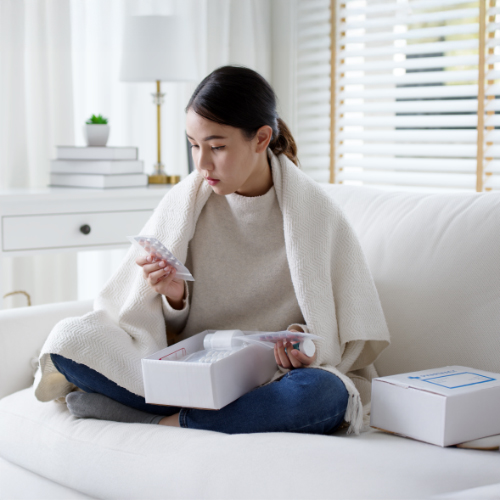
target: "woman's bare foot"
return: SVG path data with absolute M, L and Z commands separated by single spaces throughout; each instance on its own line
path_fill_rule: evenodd
M 180 427 L 179 418 L 179 413 L 176 413 L 176 414 L 166 417 L 159 421 L 158 425 L 163 425 L 176 427 Z

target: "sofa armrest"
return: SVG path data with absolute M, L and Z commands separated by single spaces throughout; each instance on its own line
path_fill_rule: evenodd
M 41 349 L 47 337 L 56 323 L 67 317 L 76 316 L 82 316 L 93 309 L 93 300 L 66 302 L 27 307 L 0 310 L 0 398 L 8 395 L 32 385 L 34 380 L 34 368 L 31 362 L 33 358 L 38 358 Z

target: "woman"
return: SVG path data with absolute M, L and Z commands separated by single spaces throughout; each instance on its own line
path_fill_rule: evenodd
M 351 422 L 350 430 L 358 433 L 363 419 L 359 392 L 347 373 L 358 370 L 357 378 L 369 377 L 369 366 L 388 342 L 388 332 L 375 288 L 354 233 L 337 208 L 297 167 L 297 149 L 291 133 L 276 112 L 276 98 L 270 85 L 257 73 L 247 68 L 228 66 L 215 70 L 200 83 L 187 105 L 186 128 L 196 169 L 184 182 L 192 184 L 191 194 L 180 198 L 187 208 L 179 209 L 172 221 L 192 211 L 192 230 L 180 223 L 179 235 L 189 243 L 185 263 L 197 280 L 188 284 L 175 276 L 175 269 L 163 261 L 153 262 L 151 258 L 135 257 L 135 263 L 142 268 L 142 278 L 154 293 L 161 297 L 161 309 L 169 331 L 181 340 L 206 329 L 230 329 L 275 331 L 284 330 L 310 332 L 327 337 L 312 358 L 279 342 L 275 345 L 274 354 L 279 370 L 271 381 L 255 389 L 218 411 L 148 405 L 143 398 L 90 367 L 62 355 L 63 348 L 49 350 L 52 363 L 67 381 L 86 392 L 70 392 L 65 400 L 74 416 L 195 428 L 230 433 L 274 432 L 281 431 L 325 434 L 335 431 L 345 420 Z M 305 274 L 306 265 L 298 249 L 312 245 L 307 236 L 313 216 L 325 227 L 332 225 L 335 214 L 340 216 L 337 233 L 322 229 L 319 244 L 326 244 L 327 256 L 315 257 L 318 263 Z M 355 328 L 342 318 L 355 315 L 361 316 L 348 301 L 353 289 L 368 306 L 369 314 Z M 350 282 L 343 259 L 352 259 L 354 254 L 358 269 Z M 297 194 L 306 198 L 299 203 L 307 208 L 294 213 L 294 204 L 286 201 Z M 112 317 L 112 306 L 94 306 Z M 337 252 L 334 264 L 329 254 L 335 245 Z M 209 194 L 201 195 L 207 184 L 212 188 Z M 330 292 L 337 295 L 337 302 L 328 299 Z M 339 293 L 334 282 L 342 283 L 343 291 Z M 168 208 L 157 208 L 157 218 Z M 317 320 L 330 327 L 322 330 Z M 303 311 L 307 312 L 310 322 L 304 320 Z M 326 289 L 318 297 L 316 289 Z M 328 273 L 318 273 L 323 267 Z

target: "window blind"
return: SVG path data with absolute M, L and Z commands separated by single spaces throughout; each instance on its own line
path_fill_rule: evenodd
M 302 170 L 316 180 L 320 182 L 329 182 L 330 178 L 331 90 L 331 70 L 332 66 L 331 39 L 332 23 L 330 5 L 330 0 L 298 0 L 295 9 L 297 30 L 296 89 L 296 100 L 297 98 L 295 137 L 298 148 L 298 155 Z
M 496 95 L 500 95 L 498 82 L 500 55 L 496 17 L 500 12 L 492 0 L 483 0 L 482 48 L 481 43 L 480 1 L 466 2 L 458 0 L 369 1 L 351 0 L 332 2 L 328 0 L 299 0 L 297 9 L 298 43 L 297 73 L 298 77 L 297 140 L 302 168 L 317 180 L 356 184 L 373 184 L 379 187 L 416 190 L 468 190 L 487 191 L 500 189 L 500 154 Z M 335 51 L 331 65 L 331 33 L 336 33 Z M 485 71 L 482 80 L 480 73 L 480 53 L 484 56 Z M 330 117 L 333 116 L 333 141 L 330 145 Z M 483 109 L 479 109 L 481 88 L 484 96 Z M 330 23 L 332 18 L 335 24 L 332 32 Z
M 493 0 L 467 1 L 453 0 L 340 0 L 332 3 L 335 54 L 332 60 L 332 149 L 330 171 L 334 183 L 371 185 L 386 189 L 422 191 L 500 191 L 500 100 L 500 56 L 500 10 Z M 322 46 L 314 57 L 313 41 L 304 33 L 321 23 L 313 13 L 329 18 L 327 2 L 312 2 L 310 9 L 302 5 L 303 48 L 299 56 L 298 74 L 304 91 L 299 97 L 299 139 L 304 142 L 304 165 L 314 171 L 325 167 L 329 144 L 316 147 L 321 134 L 307 142 L 322 121 L 310 122 L 320 114 L 326 121 L 328 104 L 320 102 L 324 91 L 320 84 L 325 75 L 318 70 L 326 64 L 328 45 L 326 27 Z M 327 180 L 325 173 L 314 173 L 317 180 Z M 321 136 L 326 139 L 326 127 Z

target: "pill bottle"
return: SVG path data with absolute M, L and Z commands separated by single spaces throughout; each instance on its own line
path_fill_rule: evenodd
M 206 350 L 215 349 L 230 349 L 241 346 L 241 341 L 236 337 L 242 337 L 244 333 L 240 330 L 221 330 L 214 333 L 209 334 L 205 335 L 203 345 Z
M 307 356 L 310 357 L 314 356 L 316 349 L 315 345 L 312 340 L 308 339 L 303 340 L 303 341 L 292 344 L 292 349 L 296 349 L 303 353 Z

